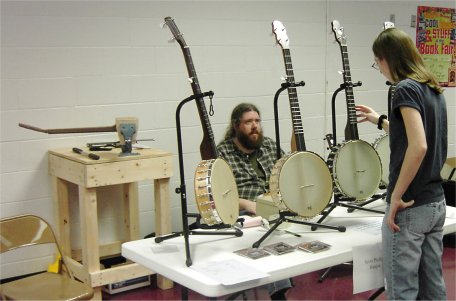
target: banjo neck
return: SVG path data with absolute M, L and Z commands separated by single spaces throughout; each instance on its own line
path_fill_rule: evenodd
M 202 97 L 196 98 L 196 102 L 199 115 L 202 124 L 203 138 L 200 147 L 200 153 L 203 160 L 214 159 L 218 157 L 214 136 L 204 101 Z M 175 39 L 179 44 L 183 53 L 191 85 L 192 90 L 195 95 L 201 94 L 201 91 L 193 62 L 190 51 L 190 49 L 183 38 L 183 34 L 179 30 L 173 19 L 170 17 L 165 17 L 165 23 L 171 31 Z
M 391 113 L 392 103 L 396 87 L 396 85 L 395 84 L 390 82 L 391 81 L 387 81 L 386 84 L 389 85 L 388 94 L 388 117 L 389 117 Z M 385 21 L 387 22 L 384 22 L 384 27 L 383 25 L 384 30 L 395 27 L 394 23 L 389 21 Z
M 301 116 L 299 103 L 297 93 L 296 87 L 287 88 L 289 99 L 292 120 L 293 130 L 296 146 L 297 151 L 306 151 L 305 141 L 303 127 Z M 290 49 L 283 49 L 283 56 L 285 64 L 286 70 L 287 82 L 294 83 L 295 81 L 291 59 Z
M 345 130 L 345 140 L 359 140 L 359 138 L 357 122 L 355 106 L 353 90 L 353 86 L 349 62 L 347 45 L 346 42 L 346 37 L 343 31 L 343 27 L 341 27 L 339 21 L 333 19 L 332 24 L 332 29 L 334 33 L 336 40 L 339 44 L 342 56 L 343 73 L 343 77 L 345 85 L 345 90 L 347 109 L 347 122 Z
M 296 87 L 288 87 L 287 90 L 289 98 L 293 129 L 294 137 L 297 151 L 306 151 L 305 141 L 303 127 L 297 93 Z M 275 20 L 272 24 L 273 32 L 276 37 L 277 43 L 281 45 L 286 72 L 286 80 L 290 83 L 294 83 L 295 81 L 289 46 L 289 41 L 288 37 L 286 33 L 286 29 L 280 21 Z
M 346 100 L 347 108 L 347 124 L 345 130 L 345 140 L 358 140 L 359 138 L 356 114 L 354 97 L 352 81 L 348 55 L 347 46 L 345 45 L 341 45 L 341 49 L 343 66 L 344 71 L 343 73 L 344 83 L 346 84 L 345 89 Z
M 390 86 L 388 90 L 388 116 L 392 115 L 391 114 L 392 103 L 395 91 L 396 85 L 388 82 Z

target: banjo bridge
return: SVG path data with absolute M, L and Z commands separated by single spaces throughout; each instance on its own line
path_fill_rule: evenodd
M 301 190 L 303 188 L 307 188 L 315 186 L 315 184 L 307 184 L 309 185 L 304 185 L 300 186 Z

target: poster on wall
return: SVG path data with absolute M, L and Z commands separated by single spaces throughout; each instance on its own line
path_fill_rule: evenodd
M 430 7 L 424 6 L 418 6 L 417 11 L 416 45 L 423 58 L 426 65 L 436 75 L 442 87 L 456 87 L 456 10 L 451 8 Z

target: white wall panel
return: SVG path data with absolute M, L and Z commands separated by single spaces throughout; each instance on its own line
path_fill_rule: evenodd
M 330 27 L 330 20 L 338 19 L 345 28 L 353 81 L 363 81 L 363 86 L 354 89 L 356 102 L 369 105 L 382 112 L 386 112 L 387 87 L 383 76 L 372 68 L 371 43 L 391 14 L 395 15 L 396 26 L 414 37 L 415 29 L 410 27 L 410 16 L 416 14 L 416 5 L 424 5 L 423 1 L 260 1 L 37 1 L 1 1 L 1 82 L 0 139 L 1 172 L 0 177 L 0 217 L 26 213 L 39 214 L 54 223 L 53 201 L 47 163 L 47 150 L 54 148 L 84 146 L 87 142 L 118 141 L 116 133 L 50 135 L 19 128 L 17 124 L 22 122 L 45 128 L 60 128 L 114 125 L 116 117 L 135 116 L 139 118 L 139 139 L 155 138 L 142 144 L 170 151 L 174 154 L 173 176 L 170 183 L 171 219 L 174 232 L 182 228 L 180 198 L 173 190 L 180 185 L 175 122 L 177 104 L 192 94 L 184 59 L 178 42 L 168 42 L 172 35 L 168 27 L 160 28 L 165 16 L 173 17 L 191 51 L 202 91 L 214 90 L 214 115 L 209 117 L 217 144 L 222 139 L 233 107 L 242 101 L 255 103 L 261 111 L 265 134 L 275 138 L 273 99 L 282 82 L 279 78 L 285 74 L 281 47 L 276 45 L 271 26 L 274 19 L 282 21 L 288 32 L 295 79 L 307 85 L 297 88 L 304 128 L 307 148 L 326 158 L 328 151 L 324 135 L 331 132 L 331 96 L 344 80 L 338 71 L 342 69 L 340 51 Z M 200 160 L 199 149 L 202 133 L 196 105 L 190 102 L 182 108 L 181 117 L 185 165 L 185 179 L 189 212 L 197 212 L 193 190 L 194 172 Z M 114 207 L 118 200 L 115 192 L 104 189 L 99 195 L 100 236 L 106 241 L 123 237 Z M 9 257 L 1 263 L 1 279 L 46 269 L 46 260 L 53 257 L 52 251 L 45 250 L 38 254 L 25 253 L 17 260 Z M 139 187 L 140 209 L 140 230 L 142 237 L 154 231 L 153 183 L 141 182 Z M 280 136 L 282 149 L 289 151 L 292 126 L 287 94 L 284 90 L 279 99 Z M 456 156 L 456 97 L 454 87 L 445 90 L 448 106 L 449 134 L 449 156 Z M 342 140 L 346 119 L 345 94 L 338 94 L 336 111 L 338 142 Z M 380 133 L 374 126 L 363 124 L 359 126 L 361 137 L 372 143 Z M 71 218 L 75 228 L 80 220 L 75 199 L 77 191 L 73 188 L 71 192 L 74 207 Z M 454 1 L 431 1 L 429 5 L 455 8 Z M 79 239 L 74 237 L 74 244 L 80 244 Z M 205 99 L 206 106 L 209 110 L 209 99 Z

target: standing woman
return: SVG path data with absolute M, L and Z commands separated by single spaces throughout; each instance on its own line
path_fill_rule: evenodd
M 386 292 L 389 300 L 446 300 L 446 291 L 442 271 L 443 235 L 442 231 L 445 219 L 446 206 L 440 173 L 447 156 L 447 111 L 443 91 L 433 74 L 427 70 L 411 38 L 405 33 L 396 28 L 391 28 L 381 32 L 374 42 L 372 47 L 375 58 L 374 68 L 378 69 L 388 80 L 396 85 L 389 121 L 385 115 L 381 116 L 369 107 L 361 105 L 357 106 L 359 122 L 368 121 L 389 132 L 391 153 L 389 171 L 389 184 L 387 190 L 387 207 L 382 227 L 383 259 Z

